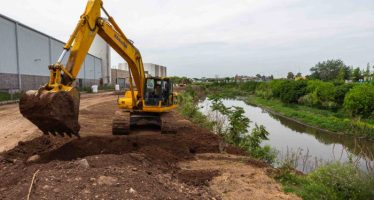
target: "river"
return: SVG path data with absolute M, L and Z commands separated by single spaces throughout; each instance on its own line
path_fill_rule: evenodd
M 251 127 L 248 132 L 253 128 L 255 123 L 265 126 L 269 134 L 269 140 L 264 141 L 262 145 L 268 145 L 274 148 L 278 151 L 278 160 L 291 160 L 294 165 L 297 169 L 306 173 L 311 171 L 322 164 L 335 161 L 346 162 L 350 160 L 354 162 L 363 170 L 372 173 L 374 172 L 374 141 L 360 139 L 350 136 L 344 135 L 340 135 L 309 127 L 284 117 L 272 114 L 261 108 L 247 104 L 239 100 L 227 100 L 222 100 L 225 106 L 229 107 L 234 106 L 242 107 L 245 112 L 245 116 L 251 120 Z M 211 102 L 207 99 L 199 103 L 200 111 L 211 117 L 212 113 L 210 108 Z

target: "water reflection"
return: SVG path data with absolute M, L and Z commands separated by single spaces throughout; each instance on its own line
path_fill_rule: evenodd
M 370 171 L 370 169 L 373 165 L 374 155 L 374 142 L 369 140 L 359 139 L 352 136 L 342 135 L 335 134 L 298 123 L 285 117 L 270 113 L 263 109 L 255 106 L 246 104 L 242 101 L 236 100 L 223 100 L 224 106 L 241 106 L 245 111 L 245 115 L 250 118 L 251 121 L 260 125 L 264 125 L 270 134 L 268 140 L 262 145 L 270 145 L 279 151 L 279 159 L 284 159 L 288 156 L 299 156 L 297 169 L 307 172 L 313 169 L 313 167 L 305 167 L 306 162 L 313 162 L 316 166 L 319 164 L 338 160 L 343 162 L 351 160 L 358 163 L 360 167 L 364 170 Z M 210 110 L 211 103 L 208 99 L 199 104 L 201 111 L 207 114 Z

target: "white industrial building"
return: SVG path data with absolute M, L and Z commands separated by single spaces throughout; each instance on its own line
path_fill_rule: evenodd
M 153 77 L 167 77 L 167 68 L 164 66 L 159 65 L 150 63 L 146 63 L 142 64 L 144 65 L 145 74 L 149 75 Z M 128 71 L 128 64 L 126 63 L 119 63 L 117 69 L 120 70 Z
M 0 90 L 4 91 L 36 89 L 49 81 L 49 73 L 48 66 L 56 62 L 63 49 L 64 43 L 57 39 L 0 14 Z M 78 86 L 84 86 L 88 87 L 94 84 L 102 84 L 111 82 L 110 55 L 110 51 L 108 45 L 98 35 L 87 56 L 78 76 L 77 82 Z M 65 65 L 69 54 L 63 60 Z

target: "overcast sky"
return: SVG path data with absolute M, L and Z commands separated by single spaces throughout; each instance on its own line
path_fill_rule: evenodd
M 145 62 L 151 62 L 167 66 L 169 75 L 183 75 L 191 77 L 197 77 L 232 76 L 237 74 L 254 75 L 258 73 L 268 75 L 272 74 L 277 77 L 286 76 L 288 71 L 308 73 L 310 68 L 319 61 L 335 58 L 344 60 L 346 64 L 365 67 L 368 61 L 374 64 L 374 0 L 368 0 L 190 0 L 104 0 L 104 5 L 122 28 L 128 38 L 132 39 L 140 50 Z M 64 41 L 68 39 L 86 5 L 86 0 L 1 0 L 0 13 Z M 117 54 L 112 57 L 112 66 L 122 61 Z

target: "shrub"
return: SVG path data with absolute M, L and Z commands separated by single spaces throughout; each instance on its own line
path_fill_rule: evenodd
M 253 94 L 255 91 L 258 84 L 258 82 L 250 81 L 251 82 L 246 82 L 241 84 L 240 86 L 240 90 L 248 92 L 251 94 Z
M 281 182 L 284 187 L 284 191 L 296 193 L 299 196 L 306 200 L 322 199 L 327 200 L 343 200 L 347 199 L 356 200 L 360 200 L 373 199 L 374 195 L 374 178 L 369 175 L 350 163 L 330 163 L 330 164 L 317 168 L 316 170 L 305 176 L 296 174 L 294 170 L 288 166 L 282 166 L 274 176 L 274 178 Z
M 272 91 L 273 98 L 274 97 L 278 97 L 276 98 L 280 97 L 281 94 L 283 89 L 282 90 L 282 85 L 287 82 L 290 82 L 287 80 L 272 80 L 269 84 L 269 86 Z
M 297 101 L 301 104 L 302 104 L 310 106 L 327 108 L 331 109 L 336 107 L 337 105 L 335 101 L 336 90 L 334 84 L 330 82 L 324 82 L 317 80 L 310 80 L 312 81 L 308 81 L 306 90 L 308 94 L 302 97 Z
M 306 91 L 306 85 L 307 87 L 306 81 L 300 80 L 298 81 L 286 81 L 281 84 L 279 90 L 280 88 L 280 100 L 285 103 L 297 103 L 299 98 L 305 95 Z
M 16 93 L 12 94 L 5 92 L 0 92 L 0 101 L 16 100 L 20 98 L 22 94 L 20 93 Z
M 264 82 L 258 84 L 255 91 L 255 95 L 266 99 L 271 99 L 269 98 L 273 97 L 273 93 L 271 88 L 269 84 L 270 83 Z
M 351 116 L 357 116 L 368 117 L 373 114 L 374 108 L 374 86 L 373 86 L 369 84 L 362 84 L 356 86 L 348 92 L 344 100 L 344 108 L 349 112 Z
M 335 86 L 335 92 L 336 90 L 335 97 L 335 102 L 339 105 L 343 105 L 344 101 L 344 99 L 346 95 L 354 86 L 355 85 L 350 83 L 348 84 L 343 84 Z
M 178 107 L 181 114 L 189 119 L 193 122 L 203 127 L 211 130 L 213 127 L 213 123 L 208 120 L 206 116 L 201 113 L 198 109 L 195 103 L 194 96 L 190 94 L 194 94 L 193 90 L 190 90 L 192 91 L 180 93 L 178 97 L 179 101 L 179 107 Z
M 307 176 L 312 182 L 317 185 L 322 185 L 326 187 L 331 189 L 335 194 L 338 199 L 372 199 L 374 196 L 374 182 L 372 177 L 365 173 L 361 171 L 355 166 L 352 164 L 347 164 L 333 163 L 319 168 Z

